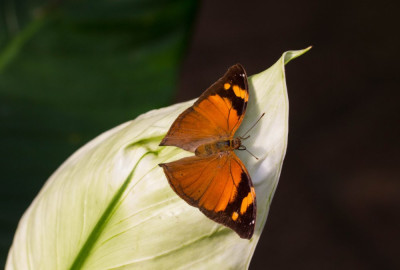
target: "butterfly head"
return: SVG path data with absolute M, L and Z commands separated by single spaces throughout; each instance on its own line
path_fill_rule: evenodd
M 231 147 L 234 149 L 238 149 L 242 146 L 241 142 L 241 138 L 239 137 L 232 139 L 231 143 Z

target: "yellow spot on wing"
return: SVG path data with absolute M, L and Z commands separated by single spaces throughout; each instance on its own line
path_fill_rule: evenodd
M 227 90 L 232 86 L 228 83 L 225 83 L 224 85 L 224 89 Z
M 248 96 L 247 97 L 247 92 L 239 87 L 238 85 L 235 85 L 232 87 L 234 92 L 236 96 L 246 100 L 245 101 L 247 102 Z
M 240 214 L 243 215 L 247 210 L 250 204 L 251 205 L 253 202 L 253 192 L 255 191 L 251 190 L 248 194 L 242 201 L 240 210 Z
M 238 217 L 238 213 L 237 212 L 233 212 L 232 216 L 232 220 L 235 221 L 236 221 Z
M 243 215 L 246 211 L 248 206 L 247 203 L 247 197 L 245 197 L 242 201 L 240 210 L 240 214 Z

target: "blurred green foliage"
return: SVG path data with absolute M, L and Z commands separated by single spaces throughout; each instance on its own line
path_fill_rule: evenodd
M 186 47 L 197 5 L 195 0 L 177 0 L 173 1 L 157 0 L 96 0 L 68 1 L 19 1 L 7 0 L 0 3 L 0 159 L 1 167 L 0 208 L 0 264 L 4 264 L 19 219 L 50 174 L 75 150 L 97 135 L 146 111 L 166 105 L 171 102 L 176 85 L 179 66 Z

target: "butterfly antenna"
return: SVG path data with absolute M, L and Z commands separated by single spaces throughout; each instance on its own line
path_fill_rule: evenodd
M 265 111 L 258 119 L 247 131 L 244 135 L 239 138 L 244 139 L 246 139 L 250 137 L 250 136 L 245 137 L 257 124 L 260 120 L 265 114 Z
M 259 158 L 252 153 L 247 149 L 244 149 L 257 160 L 259 160 Z
M 237 149 L 240 150 L 245 150 L 246 151 L 251 155 L 257 160 L 259 160 L 259 158 L 252 153 L 243 145 L 242 145 Z

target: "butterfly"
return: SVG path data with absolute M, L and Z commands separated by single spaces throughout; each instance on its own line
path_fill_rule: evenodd
M 159 146 L 175 146 L 194 153 L 195 155 L 171 162 L 159 164 L 163 169 L 171 187 L 178 195 L 190 205 L 196 207 L 209 218 L 232 229 L 242 238 L 250 239 L 254 232 L 256 217 L 256 194 L 249 174 L 245 166 L 235 153 L 235 149 L 244 150 L 241 141 L 242 137 L 234 137 L 235 133 L 241 124 L 245 114 L 249 96 L 247 77 L 245 70 L 239 63 L 228 69 L 224 76 L 209 87 L 198 99 L 194 104 L 178 116 L 161 142 Z

